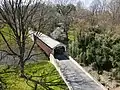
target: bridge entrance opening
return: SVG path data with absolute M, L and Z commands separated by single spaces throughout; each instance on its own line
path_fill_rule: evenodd
M 54 49 L 54 55 L 55 59 L 62 60 L 67 60 L 68 58 L 66 54 L 65 47 L 61 46 L 57 47 Z

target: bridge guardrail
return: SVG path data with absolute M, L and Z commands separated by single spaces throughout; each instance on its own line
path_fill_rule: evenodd
M 69 60 L 70 60 L 77 66 L 90 78 L 97 84 L 104 90 L 107 90 L 103 85 L 92 77 L 89 73 L 85 71 L 85 69 L 80 66 L 71 56 L 69 56 Z
M 56 69 L 59 73 L 62 78 L 66 84 L 68 86 L 69 90 L 74 90 L 72 88 L 66 80 L 64 76 L 61 71 L 59 64 L 59 60 L 54 58 L 54 57 L 51 53 L 50 56 L 50 62 L 54 65 Z

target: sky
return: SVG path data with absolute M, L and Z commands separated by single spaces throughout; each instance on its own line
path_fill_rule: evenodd
M 89 7 L 89 6 L 93 0 L 68 0 L 69 1 L 74 4 L 75 4 L 79 1 L 82 1 L 84 5 L 84 6 Z M 49 1 L 53 3 L 56 3 L 56 1 L 61 1 L 59 0 L 42 0 L 45 1 Z M 112 0 L 106 0 L 108 2 Z M 102 1 L 104 0 L 99 0 Z M 66 1 L 66 0 L 65 0 L 65 1 Z
M 84 2 L 84 5 L 88 7 L 91 3 L 93 0 L 82 0 L 80 1 Z M 107 0 L 105 1 L 110 2 L 112 0 Z M 102 1 L 104 0 L 99 0 Z M 78 0 L 78 1 L 79 1 L 79 0 Z
M 93 0 L 81 0 L 84 4 L 84 5 L 88 7 Z
M 88 7 L 93 0 L 70 0 L 71 1 L 71 3 L 76 4 L 78 1 L 82 1 L 84 5 Z M 43 0 L 43 1 L 50 1 L 50 2 L 55 3 L 56 1 L 60 1 L 60 0 Z M 68 1 L 69 1 L 69 0 Z
M 75 4 L 80 1 L 82 1 L 85 7 L 89 7 L 89 6 L 93 0 L 67 0 L 69 1 L 73 4 Z M 62 1 L 60 0 L 43 0 L 41 1 L 45 1 L 49 2 L 49 1 L 53 3 L 56 3 L 56 1 Z M 28 0 L 22 0 L 25 1 L 30 1 Z M 111 0 L 106 0 L 109 2 Z M 61 0 L 64 1 L 68 1 L 66 0 Z M 38 1 L 40 0 L 35 0 L 37 1 Z M 1 1 L 3 0 L 0 0 Z M 101 0 L 101 1 L 102 1 L 103 0 Z M 34 1 L 34 0 L 33 0 L 33 1 Z

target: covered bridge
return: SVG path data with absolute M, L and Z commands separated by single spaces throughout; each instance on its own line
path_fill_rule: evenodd
M 66 50 L 66 45 L 64 45 L 64 44 L 57 41 L 42 33 L 33 31 L 29 31 L 30 35 L 30 36 L 34 42 L 35 39 L 37 44 L 49 57 L 51 53 L 52 54 L 55 56 L 59 54 L 60 55 L 61 53 L 61 55 L 65 54 Z
M 45 53 L 49 56 L 50 60 L 50 62 L 54 65 L 56 69 L 59 73 L 62 78 L 66 84 L 68 86 L 69 90 L 108 90 L 105 87 L 96 80 L 80 66 L 72 57 L 62 58 L 68 56 L 65 54 L 66 50 L 66 46 L 63 44 L 53 39 L 46 35 L 39 32 L 31 31 L 30 32 L 29 31 L 30 37 L 33 41 L 36 40 L 36 42 L 40 48 L 42 48 Z

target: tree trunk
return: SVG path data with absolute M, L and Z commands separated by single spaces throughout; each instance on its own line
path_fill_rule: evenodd
M 20 60 L 20 77 L 24 77 L 24 62 L 22 57 Z
M 64 31 L 66 35 L 66 37 L 64 43 L 67 47 L 67 51 L 69 46 L 68 44 L 69 40 L 68 37 L 69 25 L 66 21 L 64 24 L 65 26 L 64 27 Z
M 24 77 L 24 66 L 25 64 L 24 59 L 25 47 L 25 43 L 22 43 L 21 47 L 22 46 L 21 48 L 20 46 L 20 73 L 21 75 L 19 76 Z
M 34 90 L 37 90 L 37 83 L 35 83 L 35 87 Z

